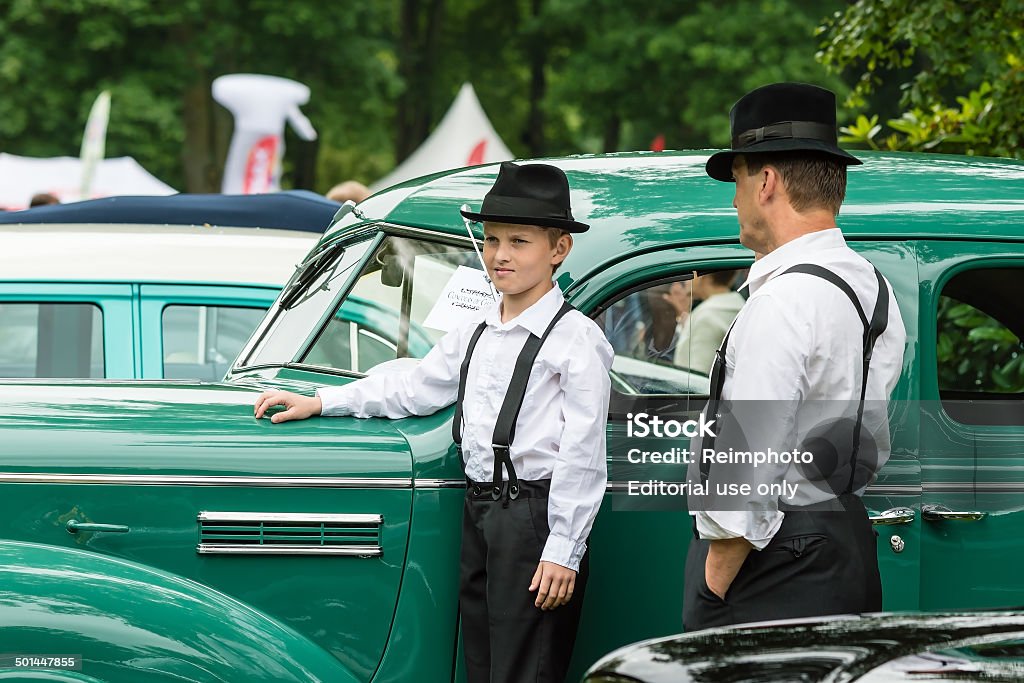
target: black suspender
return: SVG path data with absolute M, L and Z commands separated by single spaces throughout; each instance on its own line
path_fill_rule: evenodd
M 573 308 L 568 302 L 564 302 L 541 336 L 531 334 L 525 343 L 517 359 L 503 402 L 496 420 L 492 438 L 494 457 L 492 488 L 492 499 L 499 500 L 503 481 L 502 468 L 508 473 L 508 493 L 510 500 L 519 496 L 519 481 L 510 457 L 510 446 L 514 438 L 516 422 L 524 400 L 531 370 L 541 347 L 559 320 Z M 452 425 L 453 440 L 461 451 L 463 410 L 469 366 L 473 353 L 481 335 L 486 327 L 486 322 L 481 322 L 474 331 L 461 366 L 457 403 Z
M 878 286 L 878 293 L 871 318 L 867 318 L 856 294 L 850 285 L 832 271 L 814 264 L 798 264 L 780 274 L 800 273 L 812 275 L 824 279 L 839 288 L 851 301 L 863 325 L 862 350 L 862 381 L 851 454 L 851 471 L 846 493 L 851 493 L 856 470 L 869 369 L 875 343 L 888 326 L 889 290 L 880 272 L 874 268 Z M 732 330 L 731 326 L 717 351 L 710 379 L 710 395 L 706 415 L 718 416 L 726 368 L 726 351 Z M 702 481 L 706 484 L 711 466 L 700 457 L 700 469 Z M 705 436 L 700 448 L 713 448 L 714 436 Z

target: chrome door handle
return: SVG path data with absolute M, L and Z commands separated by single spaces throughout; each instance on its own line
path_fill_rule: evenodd
M 80 532 L 96 532 L 119 533 L 126 533 L 130 531 L 129 526 L 109 524 L 89 523 L 79 522 L 75 520 L 69 520 L 66 525 L 67 532 L 74 534 Z
M 980 520 L 987 516 L 987 513 L 978 511 L 954 511 L 945 506 L 935 505 L 924 505 L 922 508 L 922 515 L 925 520 L 930 521 L 951 521 L 955 520 L 968 521 L 975 521 Z
M 871 513 L 869 517 L 872 525 L 899 525 L 910 524 L 915 520 L 916 514 L 913 509 L 906 507 L 895 507 L 880 513 Z

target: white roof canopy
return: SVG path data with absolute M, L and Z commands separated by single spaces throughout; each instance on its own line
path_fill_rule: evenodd
M 390 173 L 371 186 L 371 191 L 377 191 L 412 178 L 454 168 L 511 160 L 513 155 L 495 131 L 478 100 L 472 85 L 464 83 L 450 108 L 430 136 L 409 157 Z

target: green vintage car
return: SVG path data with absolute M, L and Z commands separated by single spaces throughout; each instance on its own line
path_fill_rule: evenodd
M 251 417 L 255 396 L 269 387 L 310 393 L 421 355 L 446 327 L 434 319 L 439 298 L 460 267 L 475 268 L 477 254 L 456 209 L 463 203 L 478 205 L 497 171 L 486 165 L 408 182 L 378 194 L 335 221 L 283 291 L 222 382 L 86 381 L 0 383 L 0 493 L 6 502 L 0 529 L 0 647 L 6 653 L 82 656 L 81 668 L 48 681 L 459 681 L 462 675 L 456 589 L 463 478 L 450 435 L 451 410 L 404 420 L 325 418 L 276 425 Z M 865 165 L 853 168 L 841 222 L 850 242 L 885 274 L 895 288 L 908 334 L 904 371 L 891 403 L 893 454 L 865 497 L 876 524 L 887 610 L 938 610 L 1024 605 L 1024 498 L 1024 296 L 1024 164 L 992 159 L 864 154 Z M 558 274 L 568 300 L 601 323 L 616 350 L 608 445 L 609 491 L 591 537 L 592 571 L 573 671 L 575 677 L 607 651 L 642 638 L 672 634 L 680 630 L 683 563 L 691 527 L 679 498 L 635 495 L 638 482 L 685 480 L 678 464 L 630 464 L 628 449 L 663 450 L 679 441 L 626 435 L 626 414 L 639 411 L 676 418 L 696 414 L 706 398 L 706 371 L 677 346 L 681 315 L 667 309 L 696 273 L 748 268 L 753 255 L 739 244 L 731 188 L 705 177 L 703 152 L 571 157 L 554 161 L 569 174 L 577 216 L 591 224 Z M 393 343 L 363 350 L 341 310 L 355 300 L 389 314 L 377 331 Z

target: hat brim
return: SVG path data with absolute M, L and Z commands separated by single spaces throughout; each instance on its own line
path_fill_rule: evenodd
M 572 233 L 579 233 L 586 232 L 590 226 L 574 220 L 542 217 L 508 216 L 470 212 L 460 210 L 461 215 L 469 220 L 480 222 L 486 221 L 519 225 L 530 225 L 548 228 L 557 228 Z
M 745 147 L 739 150 L 731 150 L 717 153 L 711 156 L 706 163 L 706 173 L 713 179 L 724 182 L 734 182 L 732 174 L 732 165 L 734 158 L 738 155 L 788 151 L 805 151 L 825 153 L 849 165 L 857 165 L 862 163 L 860 160 L 838 147 L 826 142 L 818 140 L 795 138 L 768 140 Z

